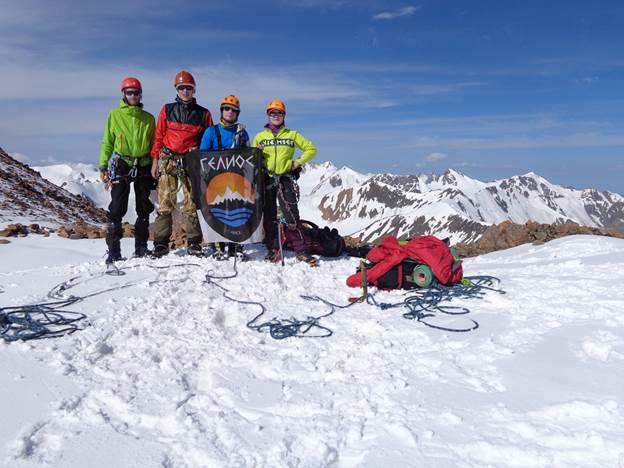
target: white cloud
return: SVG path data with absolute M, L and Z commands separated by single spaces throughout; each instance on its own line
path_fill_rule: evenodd
M 389 122 L 380 122 L 379 126 L 390 127 L 411 127 L 421 135 L 434 134 L 441 138 L 446 137 L 459 138 L 460 136 L 464 138 L 490 138 L 494 136 L 517 137 L 526 137 L 527 135 L 560 134 L 601 132 L 608 128 L 612 130 L 614 126 L 607 121 L 583 119 L 573 115 L 558 116 L 554 114 L 540 113 L 528 114 L 494 114 L 490 115 L 474 114 L 457 117 L 453 116 L 426 118 L 410 118 Z
M 591 133 L 576 133 L 556 136 L 523 137 L 480 138 L 443 138 L 423 136 L 418 138 L 408 145 L 409 148 L 425 149 L 430 148 L 441 148 L 457 150 L 492 150 L 515 149 L 560 148 L 579 148 L 624 146 L 624 136 L 617 134 Z
M 424 161 L 428 163 L 441 161 L 447 159 L 448 156 L 446 154 L 438 152 L 432 152 L 424 158 Z
M 415 95 L 426 96 L 441 94 L 455 93 L 469 87 L 483 86 L 487 84 L 483 82 L 461 82 L 459 83 L 437 84 L 424 84 L 412 86 L 410 89 Z
M 584 77 L 580 80 L 581 82 L 581 83 L 589 85 L 593 84 L 599 81 L 599 77 L 597 76 L 586 76 L 588 77 Z
M 66 64 L 56 67 L 21 61 L 0 73 L 0 101 L 34 101 L 48 99 L 64 100 L 76 102 L 81 99 L 111 98 L 119 96 L 119 83 L 124 76 L 136 76 L 142 81 L 145 99 L 159 101 L 173 99 L 172 81 L 178 69 L 139 68 L 130 64 L 117 66 L 101 65 L 78 66 Z M 328 72 L 322 81 L 288 69 L 278 71 L 274 68 L 216 65 L 190 68 L 198 83 L 198 100 L 212 99 L 217 100 L 224 94 L 234 93 L 240 96 L 247 109 L 260 109 L 270 99 L 278 97 L 290 102 L 313 101 L 318 102 L 366 98 L 371 93 L 359 84 L 345 77 L 333 76 Z
M 395 11 L 387 11 L 379 13 L 373 16 L 372 19 L 376 21 L 387 20 L 393 20 L 399 18 L 399 17 L 410 16 L 414 14 L 422 8 L 421 6 L 407 6 Z
M 425 168 L 431 164 L 437 162 L 442 161 L 447 159 L 447 154 L 438 152 L 433 152 L 425 156 L 422 161 L 414 163 L 414 167 L 419 168 Z

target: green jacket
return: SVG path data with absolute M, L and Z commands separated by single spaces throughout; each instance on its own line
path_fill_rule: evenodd
M 304 137 L 298 132 L 283 126 L 276 137 L 268 128 L 255 135 L 253 142 L 254 147 L 263 146 L 264 167 L 271 173 L 283 174 L 291 169 L 294 155 L 297 147 L 304 152 L 296 159 L 301 165 L 313 159 L 317 151 L 312 142 Z
M 107 168 L 109 160 L 113 152 L 129 158 L 134 158 L 148 156 L 154 140 L 155 120 L 153 115 L 138 106 L 130 106 L 121 100 L 118 108 L 112 110 L 109 114 L 101 145 L 99 163 L 101 169 Z M 151 164 L 151 157 L 139 159 L 139 166 L 146 166 Z

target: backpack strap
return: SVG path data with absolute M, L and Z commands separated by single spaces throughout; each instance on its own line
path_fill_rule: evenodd
M 217 139 L 218 146 L 218 150 L 221 151 L 223 149 L 222 142 L 221 132 L 220 131 L 218 123 L 217 125 L 214 125 L 215 134 Z

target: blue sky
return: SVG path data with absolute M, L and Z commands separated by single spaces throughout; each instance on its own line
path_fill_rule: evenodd
M 440 173 L 450 167 L 485 181 L 533 171 L 558 184 L 624 192 L 624 99 L 622 86 L 624 67 L 624 2 L 603 1 L 593 5 L 585 1 L 424 1 L 418 2 L 305 0 L 300 2 L 272 1 L 159 1 L 57 2 L 0 0 L 0 146 L 33 164 L 61 161 L 97 162 L 101 134 L 108 111 L 118 103 L 120 78 L 132 74 L 143 80 L 146 109 L 155 114 L 174 97 L 172 78 L 182 67 L 193 72 L 198 82 L 198 101 L 217 114 L 220 97 L 231 92 L 242 98 L 242 119 L 252 135 L 264 125 L 264 105 L 272 98 L 284 98 L 288 107 L 287 123 L 314 141 L 319 150 L 317 161 L 329 161 L 365 172 Z

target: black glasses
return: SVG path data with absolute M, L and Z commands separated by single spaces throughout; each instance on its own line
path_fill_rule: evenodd
M 223 111 L 229 111 L 238 112 L 238 109 L 234 108 L 235 107 L 224 106 L 220 109 Z
M 176 88 L 179 91 L 192 91 L 194 90 L 194 86 L 190 85 L 181 85 Z
M 135 90 L 125 90 L 124 93 L 127 96 L 139 96 L 141 95 L 141 91 Z
M 271 112 L 267 115 L 269 115 L 269 117 L 275 118 L 284 116 L 285 114 L 281 112 Z

